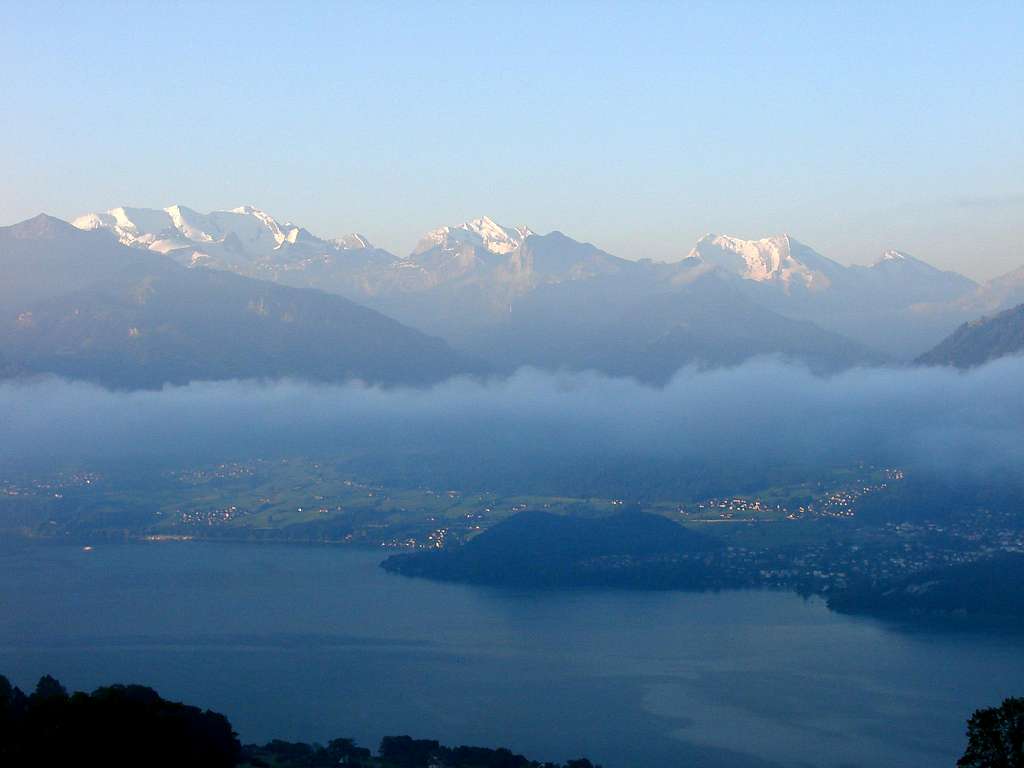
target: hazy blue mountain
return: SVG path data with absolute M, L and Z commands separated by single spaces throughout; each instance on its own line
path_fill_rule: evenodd
M 924 303 L 948 302 L 969 294 L 979 288 L 975 282 L 956 272 L 939 269 L 921 260 L 900 251 L 888 250 L 870 266 L 854 266 L 849 268 L 862 292 L 885 306 L 903 308 Z
M 940 270 L 902 252 L 889 250 L 871 265 L 845 267 L 786 234 L 753 241 L 718 235 L 705 235 L 687 255 L 738 277 L 740 287 L 751 299 L 786 317 L 809 321 L 899 359 L 909 359 L 927 349 L 951 331 L 963 317 L 952 304 L 976 292 L 978 284 L 957 273 Z
M 0 307 L 6 309 L 80 289 L 117 276 L 130 266 L 141 265 L 145 268 L 160 271 L 168 261 L 156 253 L 140 253 L 115 246 L 116 242 L 105 232 L 81 232 L 62 221 L 45 215 L 40 215 L 10 227 L 0 227 L 0 267 L 5 278 L 0 283 Z
M 955 308 L 973 317 L 983 314 L 989 314 L 1013 307 L 1024 302 L 1024 265 L 1005 274 L 996 277 L 979 286 L 974 292 L 956 302 Z
M 589 282 L 600 277 L 615 276 L 623 280 L 623 290 L 647 290 L 648 284 L 636 284 L 636 278 L 647 273 L 641 264 L 610 255 L 590 244 L 578 242 L 558 232 L 540 236 L 524 229 L 523 237 L 507 250 L 512 243 L 485 241 L 471 230 L 456 227 L 435 231 L 424 238 L 419 249 L 405 261 L 407 270 L 417 270 L 426 282 L 414 291 L 405 287 L 375 296 L 374 306 L 402 321 L 443 337 L 458 347 L 473 350 L 485 349 L 505 367 L 524 362 L 516 352 L 506 355 L 507 344 L 499 337 L 522 302 L 553 286 L 563 286 L 551 299 L 556 302 L 571 300 L 577 290 L 586 292 Z M 555 324 L 571 308 L 550 306 Z M 542 364 L 527 354 L 527 363 Z M 474 222 L 486 223 L 491 221 L 485 218 Z M 475 226 L 471 221 L 462 227 Z
M 751 241 L 711 234 L 701 239 L 684 260 L 668 265 L 622 259 L 558 233 L 539 235 L 524 227 L 503 227 L 486 218 L 431 232 L 409 258 L 402 261 L 407 275 L 416 275 L 396 290 L 394 283 L 375 294 L 376 305 L 399 319 L 438 334 L 469 350 L 491 349 L 493 357 L 505 344 L 486 340 L 491 333 L 507 338 L 514 335 L 521 323 L 508 317 L 528 308 L 550 319 L 548 331 L 537 339 L 538 349 L 548 345 L 547 333 L 561 336 L 578 324 L 576 315 L 585 299 L 603 291 L 591 282 L 616 283 L 611 299 L 620 304 L 645 305 L 653 295 L 680 294 L 680 282 L 691 283 L 695 265 L 717 274 L 736 288 L 728 298 L 719 294 L 713 313 L 703 319 L 718 331 L 693 343 L 717 348 L 719 334 L 746 330 L 724 328 L 732 307 L 739 318 L 749 317 L 751 303 L 776 315 L 848 338 L 833 357 L 848 357 L 852 347 L 873 349 L 877 358 L 909 359 L 936 343 L 963 319 L 953 304 L 978 290 L 977 284 L 962 275 L 940 270 L 899 251 L 888 251 L 871 266 L 845 267 L 786 235 Z M 800 328 L 793 326 L 790 348 L 782 351 L 770 332 L 764 333 L 765 346 L 746 345 L 745 356 L 785 351 L 800 356 L 804 345 Z M 530 357 L 526 336 L 521 338 L 524 348 L 503 361 L 552 365 L 543 353 Z M 571 313 L 540 305 L 549 299 L 574 307 Z M 707 363 L 733 359 L 734 354 L 702 355 Z M 695 321 L 702 302 L 696 301 L 687 321 Z M 575 357 L 553 362 L 575 367 Z M 671 317 L 664 317 L 661 326 L 672 327 Z M 672 309 L 672 302 L 653 302 Z
M 661 383 L 686 364 L 715 366 L 736 364 L 753 356 L 775 354 L 807 362 L 818 370 L 829 370 L 884 361 L 887 356 L 806 321 L 792 320 L 759 304 L 743 287 L 740 276 L 696 257 L 672 264 L 625 260 L 556 232 L 538 236 L 525 228 L 502 228 L 485 218 L 430 233 L 410 259 L 425 264 L 425 268 L 447 270 L 430 290 L 395 297 L 379 306 L 406 322 L 419 324 L 506 371 L 525 364 L 547 368 L 592 369 Z M 477 232 L 494 232 L 488 239 Z
M 950 365 L 962 368 L 970 368 L 1001 357 L 1024 354 L 1024 303 L 1016 307 L 990 317 L 984 317 L 964 324 L 930 351 L 918 358 L 917 363 L 928 365 Z
M 336 295 L 287 287 L 204 268 L 188 269 L 159 254 L 130 249 L 103 232 L 82 231 L 51 217 L 42 216 L 0 231 L 0 263 L 7 274 L 0 310 L 0 358 L 18 373 L 51 373 L 125 387 L 151 387 L 194 380 L 289 376 L 326 381 L 357 379 L 373 382 L 420 384 L 441 380 L 457 373 L 479 371 L 481 366 L 454 351 L 446 344 Z
M 858 365 L 885 363 L 885 356 L 837 334 L 822 329 L 809 322 L 789 319 L 752 301 L 727 275 L 703 269 L 699 264 L 668 265 L 647 263 L 635 265 L 621 274 L 599 276 L 584 282 L 546 284 L 512 304 L 506 316 L 474 337 L 466 333 L 459 338 L 462 347 L 498 366 L 535 365 L 548 368 L 590 369 L 661 383 L 686 364 L 710 367 L 734 365 L 757 355 L 776 355 L 803 362 L 820 371 L 833 371 Z

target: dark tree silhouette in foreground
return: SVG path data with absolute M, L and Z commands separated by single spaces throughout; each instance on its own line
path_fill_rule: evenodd
M 958 768 L 1024 768 L 1024 698 L 1006 698 L 1000 706 L 977 710 L 968 721 L 968 743 L 965 753 L 957 762 Z
M 381 742 L 379 759 L 347 737 L 332 739 L 326 746 L 275 740 L 261 746 L 249 745 L 242 749 L 228 719 L 217 713 L 164 699 L 151 689 L 136 685 L 115 685 L 99 688 L 91 693 L 70 693 L 52 676 L 41 677 L 32 695 L 27 695 L 0 674 L 0 767 L 5 768 L 76 765 L 99 765 L 108 768 L 237 768 L 244 765 L 256 768 L 430 768 L 599 768 L 586 759 L 571 760 L 564 764 L 535 762 L 506 750 L 467 746 L 447 747 L 434 740 L 414 739 L 408 736 L 385 737 Z
M 234 768 L 239 757 L 240 745 L 227 719 L 220 714 L 163 699 L 152 689 L 135 685 L 116 685 L 99 688 L 90 694 L 80 692 L 70 695 L 57 680 L 47 675 L 40 679 L 33 694 L 27 696 L 0 675 L 0 765 L 12 767 L 48 765 L 97 764 L 111 768 L 145 766 L 149 768 L 178 768 L 182 766 L 208 766 L 212 768 Z

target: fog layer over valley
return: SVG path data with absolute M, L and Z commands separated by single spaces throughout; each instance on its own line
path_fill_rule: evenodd
M 198 461 L 262 455 L 334 455 L 351 457 L 370 474 L 447 487 L 514 488 L 518 492 L 654 494 L 713 477 L 729 492 L 771 477 L 857 462 L 933 470 L 944 476 L 975 478 L 1024 468 L 1024 359 L 1009 357 L 966 372 L 943 368 L 857 369 L 822 378 L 801 367 L 766 358 L 711 372 L 684 368 L 663 388 L 590 373 L 554 374 L 525 369 L 508 378 L 485 381 L 457 377 L 427 389 L 316 385 L 294 381 L 198 383 L 155 391 L 120 392 L 54 378 L 0 385 L 0 456 L 6 461 L 137 460 L 141 458 Z

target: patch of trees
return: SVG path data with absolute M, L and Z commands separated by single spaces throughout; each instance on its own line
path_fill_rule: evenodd
M 113 685 L 71 694 L 49 674 L 41 678 L 29 696 L 0 674 L 0 765 L 6 768 L 80 764 L 124 768 L 180 768 L 185 765 L 206 768 L 330 768 L 343 765 L 371 768 L 600 768 L 583 758 L 563 764 L 534 762 L 503 748 L 447 747 L 434 740 L 420 740 L 405 736 L 384 737 L 377 756 L 347 738 L 332 739 L 326 745 L 297 743 L 275 740 L 263 745 L 241 746 L 225 715 L 164 699 L 154 690 L 138 685 Z
M 434 740 L 412 738 L 408 736 L 389 736 L 382 739 L 377 756 L 373 756 L 370 750 L 356 746 L 351 739 L 334 739 L 325 746 L 275 740 L 262 746 L 250 745 L 243 749 L 242 764 L 258 768 L 332 768 L 339 765 L 358 766 L 365 768 L 599 768 L 584 758 L 569 761 L 564 764 L 538 763 L 504 748 L 495 749 L 469 746 L 447 747 Z
M 383 738 L 379 751 L 380 760 L 390 768 L 429 768 L 434 765 L 440 768 L 595 768 L 591 762 L 584 758 L 569 761 L 563 765 L 548 763 L 537 763 L 503 748 L 493 749 L 479 747 L 461 746 L 453 748 L 446 747 L 433 740 L 419 740 L 404 736 Z
M 277 768 L 335 768 L 340 765 L 360 766 L 373 764 L 371 750 L 356 746 L 352 739 L 339 738 L 332 740 L 325 745 L 290 742 L 276 739 L 261 746 L 249 745 L 243 747 L 241 765 L 263 768 L 270 766 Z
M 47 675 L 40 679 L 33 693 L 27 695 L 0 675 L 0 766 L 25 766 L 87 764 L 111 766 L 180 766 L 187 765 L 231 768 L 236 765 L 240 754 L 240 744 L 228 721 L 223 715 L 163 699 L 152 689 L 136 685 L 115 685 L 99 688 L 91 693 L 78 692 L 70 695 L 57 680 Z
M 999 707 L 992 707 L 976 710 L 968 721 L 968 744 L 964 754 L 957 762 L 958 768 L 1024 768 L 1024 698 L 1006 698 Z

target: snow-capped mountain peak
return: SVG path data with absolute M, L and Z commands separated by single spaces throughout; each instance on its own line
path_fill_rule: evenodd
M 282 224 L 265 211 L 250 205 L 246 205 L 232 209 L 231 213 L 251 217 L 262 223 L 274 239 L 278 246 L 287 241 L 294 243 L 298 235 L 298 228 L 289 223 Z M 289 238 L 289 234 L 293 229 L 297 232 Z
M 943 273 L 943 271 L 932 265 L 905 252 L 892 249 L 888 249 L 868 268 L 872 270 L 879 270 L 887 274 L 891 273 L 895 270 L 906 273 L 920 276 L 929 275 L 935 276 Z
M 364 235 L 360 233 L 352 233 L 329 240 L 329 242 L 336 246 L 345 250 L 364 249 L 370 249 L 374 247 L 370 240 Z
M 394 259 L 388 253 L 377 252 L 364 236 L 357 234 L 330 240 L 320 238 L 298 225 L 280 221 L 262 209 L 248 205 L 203 214 L 182 205 L 172 205 L 162 209 L 118 207 L 105 212 L 85 214 L 71 222 L 80 229 L 105 229 L 111 231 L 123 244 L 167 254 L 189 266 L 203 265 L 263 277 L 274 277 L 281 270 L 302 271 L 317 263 L 336 258 L 345 252 L 363 251 L 360 256 L 350 252 L 344 257 L 347 264 L 355 264 L 365 257 L 381 263 Z
M 784 265 L 790 258 L 790 241 L 786 234 L 755 240 L 744 240 L 729 236 L 720 236 L 708 234 L 700 240 L 691 255 L 705 256 L 713 248 L 738 256 L 743 260 L 742 269 L 742 276 L 756 281 L 768 280 L 777 275 Z M 739 267 L 739 262 L 732 260 Z
M 895 261 L 905 261 L 911 258 L 908 254 L 894 249 L 888 249 L 881 256 L 876 263 L 890 262 Z
M 487 249 L 495 253 L 506 253 L 516 248 L 529 236 L 534 233 L 526 226 L 512 227 L 506 227 L 498 224 L 488 217 L 484 216 L 467 222 L 460 226 L 480 237 Z
M 724 235 L 708 234 L 701 238 L 690 252 L 687 258 L 694 258 L 752 281 L 781 283 L 787 290 L 794 285 L 816 291 L 828 288 L 834 276 L 842 267 L 786 234 L 753 240 L 748 240 Z
M 953 301 L 979 289 L 976 283 L 960 274 L 938 268 L 905 252 L 889 249 L 868 267 L 852 267 L 851 271 L 855 273 L 878 291 L 891 296 L 899 296 L 913 304 L 932 304 Z
M 243 205 L 230 209 L 230 212 L 246 215 L 256 215 L 264 217 L 269 217 L 269 215 L 263 210 L 251 205 Z
M 527 226 L 509 227 L 498 224 L 490 217 L 482 216 L 455 226 L 444 226 L 428 232 L 424 237 L 418 250 L 421 251 L 437 245 L 448 246 L 466 244 L 482 247 L 494 254 L 502 255 L 511 252 L 520 246 L 525 239 L 534 233 Z
M 111 231 L 124 245 L 140 245 L 148 248 L 165 233 L 174 228 L 174 223 L 166 210 L 125 207 L 117 207 L 102 213 L 92 213 L 81 216 L 72 221 L 73 226 L 84 230 L 105 229 Z
M 116 225 L 116 221 L 110 213 L 89 213 L 78 217 L 72 220 L 72 225 L 81 230 L 112 229 Z

